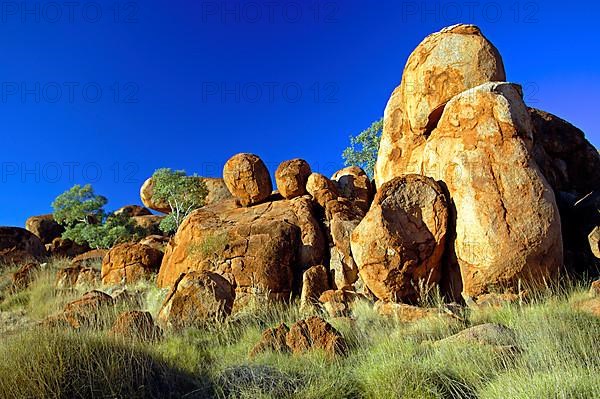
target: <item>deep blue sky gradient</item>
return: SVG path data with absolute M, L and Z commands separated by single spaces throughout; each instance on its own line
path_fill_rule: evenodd
M 600 7 L 597 2 L 531 1 L 326 1 L 171 1 L 145 0 L 141 2 L 83 1 L 74 6 L 48 1 L 0 1 L 0 121 L 3 139 L 0 148 L 0 225 L 23 225 L 27 216 L 50 212 L 51 200 L 74 184 L 92 182 L 97 192 L 109 197 L 109 210 L 139 201 L 139 185 L 158 167 L 170 167 L 209 176 L 220 176 L 223 163 L 236 152 L 252 152 L 262 156 L 272 172 L 281 161 L 299 156 L 309 161 L 313 169 L 328 175 L 342 166 L 341 152 L 348 145 L 348 136 L 361 130 L 380 117 L 391 92 L 399 83 L 407 56 L 426 35 L 457 22 L 476 23 L 502 53 L 509 81 L 524 85 L 526 103 L 561 116 L 584 130 L 592 144 L 600 144 L 598 97 L 600 90 L 600 60 L 597 24 Z

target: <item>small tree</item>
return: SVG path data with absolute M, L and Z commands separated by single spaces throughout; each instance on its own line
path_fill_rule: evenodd
M 153 193 L 152 198 L 154 201 L 167 203 L 172 212 L 164 218 L 160 224 L 160 229 L 169 234 L 175 232 L 185 217 L 192 211 L 205 205 L 205 200 L 208 193 L 207 187 L 203 180 L 196 175 L 191 176 L 187 176 L 184 170 L 174 171 L 168 168 L 162 168 L 155 171 L 152 176 L 153 184 Z
M 102 219 L 104 215 L 104 206 L 108 201 L 106 197 L 95 194 L 92 185 L 88 184 L 84 186 L 76 185 L 57 197 L 52 203 L 54 219 L 59 223 L 65 226 L 72 226 L 78 223 L 91 224 L 96 223 Z
M 93 188 L 89 184 L 85 186 L 76 185 L 57 197 L 52 204 L 54 220 L 66 227 L 62 237 L 73 241 L 81 245 L 86 244 L 93 248 L 110 248 L 118 243 L 139 239 L 146 235 L 144 229 L 135 223 L 133 219 L 126 215 L 107 214 L 103 207 L 108 202 L 106 198 L 95 194 Z
M 383 126 L 383 117 L 377 121 L 373 122 L 370 127 L 362 131 L 356 136 L 350 136 L 350 146 L 345 149 L 342 155 L 345 161 L 345 165 L 350 166 L 354 165 L 359 166 L 373 179 L 374 172 Z

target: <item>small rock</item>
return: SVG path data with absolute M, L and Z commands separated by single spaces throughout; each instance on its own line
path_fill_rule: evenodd
M 120 314 L 110 331 L 111 334 L 127 338 L 131 338 L 146 341 L 153 341 L 159 339 L 162 334 L 160 327 L 156 326 L 150 313 L 142 311 L 128 311 Z
M 393 317 L 400 322 L 404 323 L 408 323 L 431 318 L 451 318 L 450 314 L 442 309 L 436 308 L 425 308 L 406 304 L 378 301 L 375 305 L 375 309 L 380 315 L 384 316 Z
M 131 217 L 136 216 L 152 215 L 152 214 L 149 209 L 145 207 L 137 205 L 128 205 L 123 207 L 122 207 L 115 211 L 114 214 L 117 215 L 123 215 Z
M 346 354 L 348 349 L 345 340 L 334 327 L 321 318 L 313 316 L 306 319 L 297 321 L 290 329 L 286 336 L 286 344 L 294 354 L 301 354 L 310 350 L 319 349 L 323 350 L 330 356 Z
M 62 316 L 73 328 L 78 329 L 83 327 L 96 328 L 102 327 L 106 316 L 105 311 L 114 304 L 113 298 L 109 295 L 103 292 L 94 290 L 85 294 L 79 299 L 69 303 L 65 306 L 63 311 Z
M 26 264 L 21 267 L 13 274 L 12 279 L 12 290 L 15 291 L 23 290 L 29 286 L 33 280 L 36 272 L 40 269 L 40 265 L 37 263 L 31 262 Z
M 592 230 L 588 236 L 588 239 L 592 252 L 596 258 L 600 258 L 600 227 L 598 226 Z
M 251 359 L 258 354 L 267 351 L 284 352 L 288 352 L 289 348 L 286 343 L 286 336 L 290 329 L 282 322 L 279 326 L 267 329 L 262 333 L 260 341 L 253 347 L 249 355 Z
M 486 323 L 468 328 L 456 334 L 438 341 L 436 343 L 473 343 L 498 347 L 516 347 L 516 336 L 513 330 L 505 326 L 494 323 Z

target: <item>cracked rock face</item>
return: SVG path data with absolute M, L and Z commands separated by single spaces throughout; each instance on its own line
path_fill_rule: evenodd
M 160 287 L 170 287 L 181 274 L 191 271 L 208 270 L 216 272 L 226 277 L 236 289 L 236 299 L 246 294 L 265 293 L 274 298 L 287 298 L 292 291 L 294 278 L 301 278 L 302 272 L 311 266 L 321 264 L 323 260 L 325 244 L 322 233 L 312 211 L 312 203 L 308 197 L 299 197 L 292 200 L 281 200 L 262 203 L 248 208 L 239 206 L 232 200 L 204 207 L 193 212 L 184 220 L 177 233 L 167 246 L 157 282 Z
M 463 293 L 472 297 L 505 286 L 516 286 L 519 280 L 526 285 L 535 285 L 547 281 L 557 273 L 562 263 L 562 241 L 560 220 L 553 192 L 531 155 L 533 131 L 528 111 L 523 102 L 520 87 L 509 83 L 486 83 L 454 97 L 446 106 L 437 127 L 431 134 L 423 151 L 422 173 L 445 183 L 455 209 L 455 228 L 456 236 L 450 249 L 451 257 L 455 257 L 462 277 Z
M 439 282 L 441 275 L 441 262 L 444 249 L 447 230 L 448 210 L 447 202 L 441 187 L 431 178 L 418 175 L 408 175 L 395 178 L 383 185 L 378 192 L 369 211 L 352 234 L 351 241 L 352 252 L 364 282 L 377 298 L 386 301 L 413 301 L 417 299 L 419 286 L 427 287 Z
M 226 185 L 229 191 L 234 197 L 238 198 L 243 206 L 249 206 L 263 201 L 271 195 L 272 191 L 272 184 L 270 174 L 263 161 L 257 155 L 245 153 L 240 153 L 229 159 L 224 166 L 223 173 L 223 177 Z
M 120 244 L 112 248 L 103 258 L 101 275 L 103 284 L 108 285 L 114 285 L 124 283 L 128 284 L 148 277 L 157 272 L 160 266 L 163 254 L 162 252 L 149 246 L 141 244 Z
M 390 98 L 384 113 L 384 124 L 378 157 L 375 169 L 375 179 L 377 187 L 397 176 L 409 173 L 419 173 L 419 161 L 428 132 L 434 127 L 443 105 L 454 96 L 468 89 L 489 81 L 506 81 L 504 66 L 499 52 L 483 35 L 477 26 L 470 25 L 455 25 L 430 35 L 421 42 L 409 57 L 403 73 L 401 84 L 394 91 Z

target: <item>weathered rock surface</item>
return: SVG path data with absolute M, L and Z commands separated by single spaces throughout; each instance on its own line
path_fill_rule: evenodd
M 110 330 L 111 335 L 119 336 L 124 338 L 145 341 L 153 341 L 160 338 L 162 334 L 160 327 L 156 326 L 150 313 L 143 311 L 128 311 L 120 314 Z
M 337 290 L 328 290 L 323 292 L 319 298 L 319 301 L 325 310 L 332 318 L 345 317 L 350 315 L 353 303 L 358 299 L 363 297 L 355 292 L 346 290 L 339 289 Z
M 22 290 L 28 287 L 34 279 L 35 275 L 40 268 L 39 264 L 34 262 L 30 262 L 20 267 L 12 276 L 12 290 L 17 291 Z
M 371 181 L 365 171 L 356 166 L 349 166 L 336 172 L 331 178 L 337 188 L 339 195 L 349 200 L 355 205 L 359 207 L 365 214 L 369 209 L 373 194 L 373 189 Z
M 146 237 L 139 241 L 139 244 L 146 245 L 158 250 L 162 252 L 164 252 L 167 245 L 170 239 L 170 238 L 165 236 L 159 235 L 150 235 Z
M 470 343 L 500 347 L 517 347 L 516 336 L 513 330 L 505 326 L 494 323 L 485 323 L 468 328 L 456 334 L 436 342 L 439 344 L 458 343 Z
M 222 320 L 230 314 L 232 309 L 235 295 L 233 286 L 221 275 L 207 271 L 185 273 L 176 281 L 164 302 L 158 317 L 161 322 L 176 329 L 180 329 L 184 327 L 197 325 L 207 322 L 213 322 L 217 320 Z
M 308 178 L 312 172 L 310 166 L 305 160 L 299 159 L 293 159 L 281 163 L 276 171 L 275 176 L 277 188 L 280 194 L 286 199 L 290 199 L 307 194 L 306 185 Z
M 259 354 L 267 351 L 282 352 L 282 353 L 289 352 L 290 348 L 286 345 L 286 336 L 290 329 L 282 322 L 279 326 L 267 329 L 262 333 L 260 341 L 252 348 L 248 356 L 252 358 Z
M 590 292 L 590 295 L 594 297 L 600 297 L 600 279 L 595 281 L 591 284 Z
M 588 236 L 588 240 L 591 250 L 595 257 L 600 258 L 600 227 L 597 226 L 592 230 Z
M 107 309 L 113 305 L 113 298 L 109 295 L 100 291 L 93 290 L 85 294 L 79 299 L 69 303 L 65 306 L 63 312 L 58 316 L 67 321 L 73 328 L 78 329 L 83 327 L 92 328 L 96 328 L 103 327 L 107 319 L 106 315 Z
M 309 177 L 307 183 L 307 191 L 312 195 L 313 199 L 323 210 L 325 218 L 325 227 L 329 249 L 329 267 L 333 286 L 337 289 L 348 288 L 358 280 L 358 269 L 351 253 L 350 236 L 364 215 L 364 211 L 349 199 L 340 196 L 336 184 L 321 174 L 313 173 Z
M 181 274 L 191 271 L 209 270 L 218 272 L 227 277 L 237 290 L 236 302 L 242 298 L 242 293 L 269 292 L 273 298 L 288 298 L 292 291 L 294 276 L 301 278 L 302 272 L 311 266 L 322 264 L 324 247 L 322 234 L 312 213 L 310 200 L 305 197 L 299 197 L 292 200 L 282 200 L 263 203 L 247 208 L 237 206 L 235 201 L 227 201 L 202 208 L 194 211 L 184 220 L 177 233 L 167 246 L 157 282 L 160 287 L 170 287 Z
M 61 236 L 65 228 L 55 221 L 52 214 L 45 214 L 47 215 L 32 216 L 26 220 L 25 228 L 40 238 L 42 244 L 49 244 L 56 238 Z
M 319 349 L 324 350 L 329 356 L 338 355 L 342 355 L 347 353 L 347 346 L 345 340 L 337 330 L 323 319 L 315 316 L 306 319 L 297 321 L 290 329 L 286 337 L 286 344 L 294 354 L 301 354 L 310 350 Z
M 388 317 L 392 317 L 402 323 L 409 323 L 419 321 L 424 319 L 439 318 L 450 319 L 453 317 L 443 310 L 438 308 L 429 308 L 421 307 L 400 303 L 387 302 L 377 301 L 374 307 L 378 314 Z
M 223 171 L 223 177 L 226 185 L 230 193 L 239 200 L 243 206 L 249 206 L 263 201 L 271 195 L 272 191 L 272 184 L 269 172 L 263 161 L 257 156 L 253 154 L 241 153 L 235 155 L 226 162 Z
M 101 265 L 103 259 L 109 251 L 106 249 L 94 249 L 81 254 L 76 256 L 72 259 L 71 264 L 75 266 L 89 266 L 97 264 Z
M 418 175 L 407 175 L 387 181 L 379 190 L 368 213 L 351 235 L 352 253 L 357 264 L 362 278 L 369 289 L 378 298 L 385 301 L 413 301 L 417 299 L 419 288 L 430 287 L 440 281 L 442 256 L 444 252 L 447 231 L 448 209 L 447 201 L 440 185 L 430 178 Z
M 136 225 L 145 230 L 145 234 L 152 235 L 159 235 L 163 233 L 160 228 L 160 224 L 164 217 L 165 216 L 153 215 L 144 215 L 140 216 L 133 216 L 132 219 Z
M 420 160 L 427 137 L 440 115 L 444 104 L 461 92 L 489 81 L 506 81 L 504 66 L 499 52 L 483 35 L 477 26 L 469 25 L 454 25 L 432 34 L 423 40 L 411 54 L 404 69 L 401 85 L 394 90 L 389 100 L 384 113 L 384 125 L 375 172 L 375 180 L 377 187 L 395 177 L 410 173 L 419 173 Z
M 128 284 L 139 280 L 147 278 L 158 272 L 161 262 L 163 256 L 162 252 L 146 245 L 125 243 L 117 245 L 110 250 L 103 259 L 102 266 L 102 282 L 106 285 Z
M 310 268 L 303 273 L 302 284 L 302 288 L 300 300 L 300 307 L 303 309 L 309 309 L 319 303 L 319 297 L 326 291 L 330 289 L 329 278 L 327 270 L 324 266 L 318 265 Z
M 129 205 L 122 207 L 115 211 L 114 214 L 119 215 L 123 215 L 131 217 L 136 216 L 141 216 L 152 215 L 152 214 L 149 209 L 145 207 L 137 205 Z
M 25 229 L 17 227 L 0 227 L 0 264 L 20 263 L 24 261 L 38 260 L 46 256 L 46 251 L 44 246 L 38 237 Z
M 423 151 L 422 174 L 444 182 L 454 205 L 455 233 L 450 250 L 450 259 L 455 257 L 460 269 L 464 294 L 474 297 L 504 286 L 515 287 L 519 281 L 526 285 L 535 286 L 549 280 L 556 275 L 562 263 L 562 242 L 559 215 L 554 195 L 531 155 L 532 137 L 532 124 L 527 110 L 523 102 L 520 87 L 509 83 L 487 83 L 455 96 L 447 103 L 437 126 L 431 133 Z

